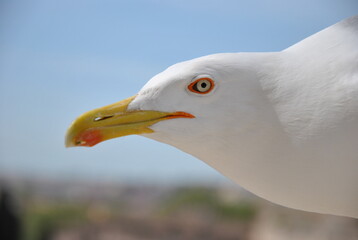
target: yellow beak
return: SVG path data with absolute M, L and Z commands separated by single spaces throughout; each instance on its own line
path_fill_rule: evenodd
M 66 147 L 83 146 L 93 146 L 103 141 L 118 137 L 135 134 L 153 133 L 153 131 L 149 127 L 157 122 L 169 119 L 178 118 L 194 118 L 194 116 L 185 112 L 166 112 L 142 110 L 132 111 L 127 111 L 127 108 L 130 103 L 135 97 L 134 96 L 119 102 L 84 113 L 73 122 L 67 131 L 65 143 Z

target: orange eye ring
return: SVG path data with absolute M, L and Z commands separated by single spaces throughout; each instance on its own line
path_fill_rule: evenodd
M 199 94 L 206 94 L 210 92 L 211 92 L 215 85 L 214 81 L 212 79 L 205 77 L 206 78 L 201 78 L 196 80 L 190 84 L 189 83 L 188 90 L 190 91 Z

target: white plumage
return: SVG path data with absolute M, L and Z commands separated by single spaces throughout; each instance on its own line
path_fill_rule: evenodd
M 280 52 L 262 53 L 231 53 L 210 55 L 174 65 L 151 79 L 143 88 L 129 106 L 128 110 L 184 111 L 195 115 L 196 119 L 178 119 L 159 122 L 151 127 L 155 132 L 145 136 L 174 146 L 202 160 L 248 190 L 268 200 L 293 208 L 316 212 L 358 217 L 358 15 L 331 26 Z M 207 95 L 200 95 L 188 92 L 186 87 L 192 80 L 203 76 L 212 78 L 215 82 L 215 89 Z
M 354 217 L 358 218 L 358 15 L 338 23 L 280 52 L 258 53 L 231 53 L 211 55 L 176 64 L 151 79 L 136 96 L 108 106 L 90 111 L 82 115 L 71 125 L 66 138 L 66 146 L 92 146 L 102 141 L 116 137 L 132 134 L 141 134 L 149 138 L 172 145 L 202 160 L 248 190 L 270 201 L 290 207 L 308 211 Z

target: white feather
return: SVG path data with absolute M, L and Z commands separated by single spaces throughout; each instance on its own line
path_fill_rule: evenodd
M 292 208 L 321 213 L 358 217 L 358 17 L 354 16 L 319 32 L 281 52 L 263 53 L 231 53 L 210 55 L 174 65 L 151 79 L 143 88 L 128 109 L 168 111 L 184 111 L 195 115 L 196 119 L 178 119 L 159 122 L 151 127 L 155 132 L 145 136 L 174 146 L 204 161 L 231 179 L 250 191 L 266 199 Z M 211 77 L 215 82 L 215 88 L 209 95 L 199 95 L 187 91 L 187 86 L 200 76 Z

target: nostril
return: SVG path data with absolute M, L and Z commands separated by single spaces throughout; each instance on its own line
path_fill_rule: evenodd
M 109 115 L 111 116 L 102 116 L 94 118 L 94 120 L 92 121 L 98 122 L 96 121 L 100 121 L 113 117 L 113 115 Z

